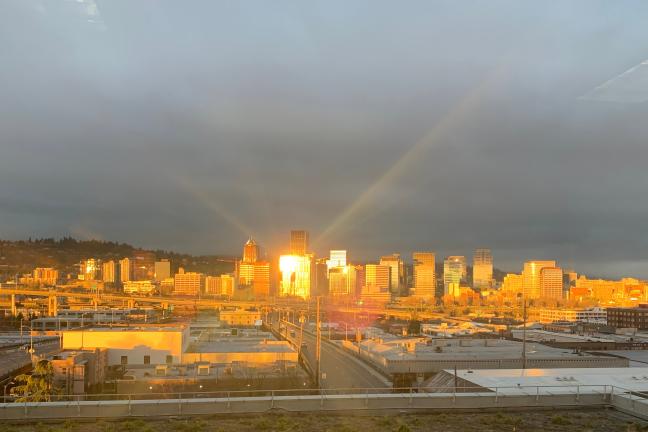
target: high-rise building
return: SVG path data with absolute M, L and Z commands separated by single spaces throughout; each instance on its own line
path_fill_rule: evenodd
M 556 261 L 525 261 L 522 275 L 523 277 L 523 294 L 526 299 L 538 299 L 541 295 L 541 279 L 540 277 L 542 269 L 546 267 L 556 267 Z
M 205 277 L 202 273 L 190 272 L 186 272 L 181 268 L 174 278 L 174 295 L 192 296 L 196 296 L 202 293 L 203 291 Z
M 543 267 L 540 272 L 540 297 L 548 299 L 559 300 L 563 300 L 563 272 L 561 268 L 557 267 Z
M 389 290 L 393 297 L 404 294 L 404 277 L 405 279 L 404 264 L 399 253 L 394 253 L 394 254 L 381 257 L 380 261 L 380 265 L 388 266 L 391 268 L 390 275 L 390 285 Z
M 270 295 L 270 265 L 268 261 L 259 261 L 259 248 L 255 241 L 250 238 L 243 247 L 243 259 L 237 263 L 236 273 L 238 286 L 244 289 L 251 288 L 251 294 L 255 297 L 266 297 Z
M 523 292 L 523 276 L 520 274 L 514 274 L 508 273 L 504 278 L 500 290 L 505 297 L 511 298 L 515 298 Z
M 331 250 L 330 253 L 329 259 L 326 261 L 327 267 L 329 270 L 334 267 L 345 267 L 347 264 L 347 250 Z
M 415 294 L 417 296 L 433 298 L 436 290 L 435 253 L 433 252 L 414 252 L 412 256 L 413 258 L 413 274 L 414 278 L 413 283 Z
M 109 260 L 111 261 L 104 262 L 102 266 L 102 278 L 103 282 L 108 283 L 113 283 L 117 282 L 117 266 L 114 260 Z
M 315 274 L 315 286 L 312 292 L 311 291 L 311 296 L 324 296 L 328 295 L 329 284 L 327 258 L 317 258 L 313 267 Z
M 362 302 L 383 305 L 389 302 L 392 296 L 390 292 L 391 280 L 391 273 L 392 267 L 388 265 L 372 264 L 367 264 L 364 268 L 364 284 L 361 291 L 360 296 Z
M 154 265 L 154 280 L 158 282 L 171 277 L 171 262 L 167 259 L 163 259 L 160 261 L 156 261 Z
M 101 261 L 93 258 L 83 260 L 80 264 L 80 268 L 79 279 L 89 281 L 99 280 L 98 279 L 100 275 L 101 267 Z
M 343 266 L 332 267 L 329 271 L 329 295 L 333 297 L 346 297 L 355 295 L 356 283 L 356 270 L 354 266 L 350 265 Z
M 156 257 L 153 252 L 141 250 L 134 251 L 132 259 L 133 277 L 134 280 L 154 280 L 155 266 Z
M 291 230 L 290 245 L 290 255 L 305 255 L 308 251 L 309 235 L 307 231 L 303 230 Z
M 48 286 L 52 286 L 56 285 L 59 275 L 58 269 L 50 268 L 39 268 L 41 267 L 33 269 L 33 279 L 35 284 L 39 285 Z
M 255 241 L 250 237 L 245 244 L 243 250 L 243 256 L 242 261 L 248 263 L 252 263 L 256 262 L 260 258 L 259 247 Z
M 444 261 L 444 294 L 457 296 L 462 282 L 465 282 L 466 272 L 466 261 L 464 256 L 449 256 Z
M 492 287 L 493 273 L 493 261 L 490 249 L 476 249 L 473 256 L 473 288 L 480 289 L 488 289 Z
M 304 255 L 284 255 L 280 256 L 279 261 L 280 278 L 279 291 L 279 296 L 290 296 L 301 297 L 305 299 L 309 298 L 311 294 L 312 272 L 314 258 L 312 254 Z
M 363 292 L 370 293 L 388 293 L 390 289 L 392 279 L 391 274 L 392 268 L 390 265 L 374 264 L 367 264 L 365 267 L 365 283 Z
M 235 278 L 232 274 L 224 274 L 217 276 L 207 276 L 205 279 L 205 292 L 210 295 L 221 295 L 230 297 L 233 295 Z
M 131 280 L 132 276 L 133 268 L 131 259 L 127 258 L 124 258 L 119 261 L 120 269 L 120 282 L 126 282 Z

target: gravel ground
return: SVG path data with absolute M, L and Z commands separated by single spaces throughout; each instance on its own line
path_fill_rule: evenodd
M 633 432 L 648 431 L 648 423 L 612 410 L 546 411 L 469 414 L 461 413 L 439 414 L 408 414 L 380 416 L 323 415 L 319 414 L 292 415 L 272 414 L 237 417 L 204 417 L 193 419 L 102 421 L 94 422 L 79 422 L 72 420 L 58 423 L 16 424 L 18 425 L 0 424 L 0 432 L 226 432 L 303 431 L 326 432 L 356 432 L 390 431 L 399 432 L 432 431 L 446 432 L 533 431 L 585 432 L 614 431 Z

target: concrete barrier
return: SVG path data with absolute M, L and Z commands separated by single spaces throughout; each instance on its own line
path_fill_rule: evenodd
M 256 397 L 143 400 L 122 400 L 0 404 L 0 419 L 12 421 L 81 418 L 106 418 L 186 416 L 263 413 L 275 411 L 298 412 L 360 412 L 374 413 L 417 411 L 431 412 L 438 411 L 446 412 L 450 410 L 477 411 L 487 409 L 526 408 L 562 408 L 610 406 L 609 395 L 601 392 L 578 394 L 566 391 L 561 393 L 557 392 L 507 394 L 490 393 L 413 393 L 312 395 L 296 396 L 264 396 Z M 644 405 L 648 416 L 648 404 Z

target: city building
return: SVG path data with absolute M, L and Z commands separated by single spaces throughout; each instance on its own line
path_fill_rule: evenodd
M 79 274 L 78 279 L 88 281 L 93 281 L 98 280 L 101 270 L 101 261 L 90 257 L 89 259 L 82 260 L 79 266 L 80 266 L 80 270 Z
M 233 275 L 229 274 L 224 274 L 217 276 L 207 276 L 205 279 L 205 290 L 206 294 L 210 295 L 221 296 L 225 296 L 229 297 L 233 296 L 234 291 L 235 279 Z
M 174 295 L 191 296 L 197 296 L 202 294 L 204 285 L 205 277 L 202 273 L 192 272 L 186 272 L 181 268 L 174 278 Z
M 412 256 L 413 258 L 413 281 L 414 293 L 416 296 L 428 298 L 434 298 L 436 291 L 436 269 L 435 252 L 414 252 Z
M 270 296 L 270 263 L 267 261 L 259 261 L 259 248 L 255 241 L 250 238 L 243 247 L 243 260 L 237 261 L 236 266 L 237 281 L 239 289 L 250 289 L 250 295 L 257 298 Z
M 540 296 L 545 299 L 562 300 L 563 298 L 563 272 L 561 268 L 557 267 L 543 267 L 540 272 Z
M 347 264 L 347 250 L 331 250 L 329 255 L 329 259 L 326 261 L 327 269 L 331 270 L 329 269 L 336 267 L 345 267 Z
M 465 282 L 467 273 L 466 266 L 466 260 L 464 256 L 448 256 L 444 261 L 444 295 L 449 295 L 458 297 L 460 292 L 461 283 Z
M 119 261 L 120 271 L 120 282 L 124 282 L 129 281 L 133 278 L 132 277 L 133 268 L 131 259 L 127 258 L 124 258 Z
M 637 307 L 613 307 L 607 308 L 607 324 L 616 328 L 632 328 L 640 330 L 644 330 L 648 329 L 648 304 L 642 304 Z
M 387 265 L 373 264 L 365 264 L 364 279 L 365 282 L 361 292 L 361 300 L 366 303 L 373 303 L 384 304 L 389 302 L 392 297 L 390 290 L 391 282 L 391 273 L 392 267 Z
M 56 285 L 58 280 L 59 274 L 58 270 L 51 268 L 46 268 L 38 267 L 33 270 L 33 283 L 37 285 L 46 286 L 52 286 Z
M 64 350 L 49 359 L 52 366 L 53 374 L 53 380 L 57 388 L 61 390 L 64 395 L 82 395 L 94 388 L 97 389 L 104 383 L 108 360 L 107 359 L 107 350 L 104 348 L 97 348 L 88 350 L 72 351 Z
M 129 281 L 123 282 L 123 291 L 125 294 L 149 295 L 155 292 L 156 286 L 150 281 Z
M 259 247 L 255 241 L 250 237 L 244 246 L 243 251 L 243 256 L 242 261 L 246 263 L 255 263 L 260 257 L 260 252 Z
M 542 323 L 565 322 L 577 322 L 590 323 L 607 324 L 607 313 L 606 309 L 595 307 L 594 308 L 580 309 L 550 308 L 534 308 L 530 310 L 529 316 L 532 320 L 536 319 Z
M 163 280 L 171 277 L 171 265 L 170 261 L 166 259 L 162 259 L 161 261 L 156 261 L 154 265 L 154 280 L 159 282 Z
M 329 277 L 329 296 L 334 297 L 349 297 L 355 295 L 356 287 L 356 271 L 355 266 L 349 265 L 345 265 L 343 266 L 336 266 L 331 268 L 328 273 Z
M 133 280 L 154 280 L 156 255 L 152 252 L 142 250 L 138 250 L 133 252 L 132 262 Z
M 78 351 L 101 348 L 107 349 L 107 366 L 124 365 L 148 365 L 175 364 L 182 363 L 182 356 L 189 343 L 188 328 L 154 327 L 114 327 L 112 328 L 94 328 L 83 330 L 62 331 L 62 349 Z
M 488 289 L 492 287 L 493 277 L 493 260 L 491 250 L 481 248 L 475 250 L 473 257 L 473 288 L 480 290 L 484 289 Z
M 632 278 L 625 278 L 617 281 L 598 279 L 589 279 L 584 276 L 580 276 L 575 282 L 575 286 L 570 287 L 569 294 L 570 300 L 579 301 L 589 300 L 598 302 L 604 305 L 631 306 L 635 306 L 643 302 L 648 302 L 648 283 Z
M 113 283 L 117 282 L 117 269 L 118 267 L 115 261 L 111 260 L 110 261 L 104 262 L 102 266 L 102 279 L 104 283 Z
M 401 257 L 398 253 L 380 257 L 380 265 L 391 267 L 390 276 L 390 283 L 389 290 L 393 297 L 407 294 L 405 293 L 405 276 L 404 263 Z
M 257 326 L 261 321 L 261 312 L 257 310 L 234 309 L 236 310 L 221 310 L 219 317 L 220 321 L 230 326 L 237 326 L 248 327 Z
M 297 256 L 302 256 L 307 254 L 309 245 L 309 235 L 307 231 L 303 230 L 292 230 L 290 238 L 290 255 Z
M 524 265 L 522 276 L 523 276 L 523 294 L 526 299 L 536 299 L 541 297 L 541 272 L 544 267 L 556 268 L 556 261 L 526 261 Z
M 313 257 L 310 253 L 306 255 L 284 255 L 280 256 L 279 261 L 280 278 L 279 291 L 279 296 L 292 296 L 301 297 L 305 299 L 309 298 L 311 294 L 311 282 L 313 262 Z
M 515 298 L 523 293 L 523 276 L 520 274 L 508 273 L 504 278 L 501 286 L 500 291 L 503 297 L 511 299 Z

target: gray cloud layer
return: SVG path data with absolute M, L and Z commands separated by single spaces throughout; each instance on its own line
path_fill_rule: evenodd
M 308 228 L 319 252 L 344 246 L 356 259 L 371 259 L 383 253 L 430 249 L 441 255 L 470 252 L 476 246 L 492 247 L 498 267 L 516 270 L 526 258 L 557 258 L 564 266 L 603 275 L 633 274 L 648 278 L 648 177 L 645 166 L 648 159 L 648 110 L 645 103 L 624 104 L 582 99 L 591 90 L 648 58 L 648 4 L 642 1 L 523 2 L 519 1 L 264 1 L 233 2 L 6 0 L 0 6 L 0 237 L 9 238 L 67 235 L 104 238 L 197 253 L 235 253 L 250 232 L 272 251 L 285 245 L 289 228 Z

